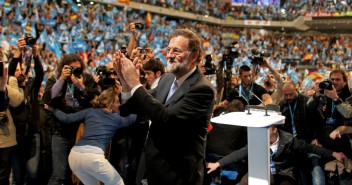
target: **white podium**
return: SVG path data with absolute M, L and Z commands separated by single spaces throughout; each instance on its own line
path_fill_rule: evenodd
M 212 118 L 211 121 L 215 123 L 232 125 L 248 127 L 248 167 L 249 185 L 270 185 L 270 178 L 269 137 L 268 129 L 271 125 L 278 124 L 283 124 L 286 118 L 277 112 L 268 110 L 269 116 L 265 116 L 265 111 L 260 109 L 251 109 L 251 114 L 247 114 L 247 112 L 234 112 Z

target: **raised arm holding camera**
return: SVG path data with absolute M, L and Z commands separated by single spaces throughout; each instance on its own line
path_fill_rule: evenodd
M 344 119 L 340 112 L 336 110 L 338 105 L 341 101 L 345 101 L 351 94 L 350 90 L 347 83 L 347 76 L 345 71 L 340 69 L 334 69 L 330 74 L 330 79 L 322 82 L 318 84 L 315 88 L 315 94 L 311 97 L 309 99 L 307 103 L 308 108 L 313 112 L 315 122 L 313 122 L 315 131 L 315 140 L 312 142 L 316 144 L 321 144 L 322 146 L 335 151 L 342 152 L 351 159 L 352 156 L 352 151 L 350 146 L 350 142 L 347 136 L 342 136 L 341 139 L 335 140 L 331 140 L 329 136 L 331 132 L 339 126 L 344 125 Z M 336 93 L 334 96 L 330 91 L 336 89 Z
M 90 102 L 98 93 L 94 80 L 91 75 L 83 72 L 85 67 L 81 58 L 75 54 L 68 54 L 63 57 L 61 62 L 58 67 L 59 74 L 48 79 L 43 97 L 43 102 L 66 113 L 73 113 L 90 107 Z M 79 124 L 63 125 L 51 114 L 47 112 L 46 119 L 46 123 L 52 133 L 52 149 L 53 169 L 51 178 L 48 184 L 60 184 L 69 179 L 66 179 L 66 174 L 68 167 L 68 163 L 67 158 L 69 150 L 73 145 L 75 140 L 77 130 Z
M 25 37 L 18 39 L 18 47 L 13 52 L 13 57 L 9 64 L 9 68 L 8 89 L 11 89 L 8 94 L 11 102 L 13 99 L 21 103 L 17 104 L 10 104 L 10 109 L 14 123 L 16 127 L 17 143 L 16 149 L 13 155 L 13 173 L 16 184 L 25 184 L 25 180 L 28 185 L 35 184 L 38 176 L 39 156 L 40 153 L 39 148 L 40 143 L 39 140 L 39 125 L 38 96 L 39 89 L 44 76 L 42 65 L 38 55 L 39 51 L 38 47 L 36 44 L 36 39 L 30 35 L 25 35 Z M 34 77 L 29 72 L 32 60 L 33 58 L 35 75 Z

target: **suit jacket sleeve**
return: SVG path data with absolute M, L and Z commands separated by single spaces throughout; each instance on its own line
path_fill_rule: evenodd
M 246 146 L 238 150 L 234 151 L 231 153 L 225 156 L 221 159 L 218 161 L 220 165 L 220 167 L 222 167 L 230 164 L 234 162 L 236 162 L 243 159 L 244 158 L 248 156 L 248 146 Z

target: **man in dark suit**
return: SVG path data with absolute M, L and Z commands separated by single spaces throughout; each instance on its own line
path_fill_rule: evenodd
M 115 61 L 114 65 L 123 86 L 124 92 L 129 92 L 132 97 L 127 101 L 126 106 L 135 108 L 147 115 L 152 122 L 150 128 L 145 150 L 145 161 L 146 177 L 149 185 L 202 185 L 205 168 L 205 145 L 208 125 L 214 103 L 214 92 L 210 83 L 201 73 L 197 68 L 197 64 L 201 59 L 202 52 L 200 38 L 193 32 L 186 29 L 181 29 L 176 31 L 171 35 L 169 44 L 167 48 L 167 71 L 169 72 L 162 76 L 157 87 L 148 92 L 139 82 L 137 59 L 132 62 L 119 52 L 116 53 Z M 122 95 L 126 97 L 128 93 Z

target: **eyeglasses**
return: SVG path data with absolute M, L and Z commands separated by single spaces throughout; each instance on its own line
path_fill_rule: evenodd
M 181 50 L 177 48 L 166 48 L 166 52 L 167 54 L 171 54 L 171 51 L 174 55 L 178 56 L 176 55 L 179 55 L 184 52 L 190 52 L 188 50 L 184 51 Z

